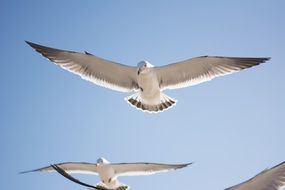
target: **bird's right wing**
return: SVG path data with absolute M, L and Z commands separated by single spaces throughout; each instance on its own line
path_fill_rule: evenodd
M 83 53 L 76 52 L 57 49 L 44 46 L 30 42 L 26 41 L 31 47 L 48 59 L 58 65 L 64 69 L 69 71 L 80 76 L 84 79 L 92 82 L 98 85 L 115 90 L 123 92 L 129 92 L 138 89 L 138 85 L 136 79 L 136 68 L 129 66 L 109 61 L 95 56 L 87 52 Z
M 267 169 L 263 171 L 254 177 L 244 182 L 229 188 L 225 189 L 226 190 L 280 190 L 285 184 L 285 162 L 282 163 L 270 169 Z
M 89 187 L 89 190 L 94 190 L 92 189 L 101 190 L 128 190 L 129 188 L 128 186 L 124 185 L 122 185 L 114 189 L 106 188 L 104 183 L 100 183 L 95 186 L 82 182 L 79 180 L 73 177 L 63 170 L 63 169 L 56 165 L 51 165 L 52 168 L 60 174 L 66 178 L 76 183 L 86 187 Z
M 118 164 L 110 164 L 114 170 L 116 176 L 128 176 L 145 175 L 149 175 L 161 172 L 167 172 L 167 171 L 179 169 L 187 166 L 193 163 L 181 164 L 169 164 L 149 163 L 120 163 Z
M 63 163 L 55 164 L 59 167 L 68 173 L 78 173 L 87 174 L 98 175 L 97 172 L 97 164 L 82 162 L 65 162 L 67 163 Z M 26 173 L 39 171 L 46 172 L 53 172 L 55 171 L 53 167 L 52 166 L 49 166 L 45 167 L 33 170 L 21 172 L 22 173 Z
M 52 168 L 60 174 L 66 178 L 74 182 L 83 186 L 88 187 L 93 189 L 102 190 L 107 190 L 106 188 L 96 187 L 92 185 L 90 185 L 80 181 L 77 179 L 73 177 L 63 170 L 63 169 L 56 165 L 51 165 Z

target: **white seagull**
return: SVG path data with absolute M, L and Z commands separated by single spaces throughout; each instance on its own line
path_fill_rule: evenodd
M 82 53 L 52 48 L 25 41 L 34 49 L 48 59 L 63 68 L 82 77 L 82 78 L 104 87 L 123 92 L 135 92 L 135 94 L 125 98 L 131 105 L 143 111 L 150 112 L 161 112 L 175 105 L 177 101 L 163 93 L 162 91 L 166 89 L 176 89 L 195 85 L 212 79 L 216 77 L 236 72 L 265 62 L 271 58 L 265 57 L 258 58 L 238 57 L 202 56 L 163 66 L 155 67 L 146 61 L 139 62 L 136 67 L 124 65 L 103 59 L 86 52 Z
M 281 190 L 284 186 L 285 188 L 285 162 L 283 162 L 269 169 L 266 169 L 258 174 L 252 178 L 246 181 L 232 187 L 225 189 L 226 190 Z
M 126 190 L 130 187 L 122 183 L 117 179 L 120 176 L 130 176 L 145 175 L 149 175 L 161 172 L 167 172 L 171 170 L 175 170 L 185 167 L 193 163 L 179 164 L 171 164 L 149 163 L 115 163 L 113 164 L 103 158 L 99 158 L 96 164 L 92 163 L 78 162 L 69 162 L 56 164 L 49 166 L 29 171 L 22 172 L 20 173 L 36 172 L 34 171 L 52 172 L 56 171 L 65 177 L 77 183 L 92 189 L 105 190 Z M 88 174 L 99 175 L 101 181 L 95 186 L 89 185 L 78 180 L 69 175 L 68 173 L 79 173 Z

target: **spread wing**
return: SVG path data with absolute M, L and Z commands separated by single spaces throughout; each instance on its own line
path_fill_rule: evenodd
M 59 167 L 64 170 L 68 173 L 77 173 L 88 174 L 97 175 L 97 164 L 81 162 L 65 162 L 67 163 L 63 163 L 55 164 Z M 37 169 L 28 171 L 20 172 L 22 173 L 26 173 L 39 171 L 46 172 L 53 172 L 55 171 L 53 167 L 51 166 L 46 166 L 48 167 L 44 167 Z
M 234 186 L 226 189 L 227 190 L 280 190 L 285 184 L 285 162 L 282 163 L 270 169 L 267 169 L 263 171 L 254 177 L 244 182 Z
M 92 185 L 90 185 L 80 181 L 77 179 L 73 177 L 66 172 L 60 167 L 57 165 L 51 165 L 52 168 L 60 174 L 66 178 L 74 182 L 83 186 L 88 187 L 93 189 L 102 190 L 108 190 L 108 189 L 101 187 L 97 187 L 96 185 L 96 187 Z
M 271 58 L 254 58 L 232 57 L 222 57 L 206 56 L 198 57 L 184 61 L 176 63 L 155 68 L 160 84 L 161 89 L 172 89 L 181 88 L 198 84 L 203 82 L 208 81 L 216 77 L 221 76 L 239 71 L 254 66 L 258 65 L 265 62 Z
M 87 52 L 83 53 L 68 51 L 47 47 L 30 42 L 27 41 L 28 44 L 38 52 L 51 61 L 63 68 L 73 73 L 78 75 L 82 78 L 104 87 L 123 92 L 129 92 L 133 90 L 138 89 L 138 85 L 136 79 L 136 68 L 113 62 L 97 57 Z
M 176 164 L 178 165 L 172 164 L 167 164 L 147 163 L 120 163 L 118 164 L 110 164 L 114 170 L 116 176 L 128 176 L 145 175 L 149 175 L 161 172 L 165 172 L 178 169 L 183 168 L 193 163 L 181 164 Z

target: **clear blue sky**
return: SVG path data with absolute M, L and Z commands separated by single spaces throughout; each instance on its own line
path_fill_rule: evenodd
M 55 0 L 46 1 L 28 0 L 24 1 L 6 0 L 0 2 L 1 46 L 1 121 L 0 130 L 1 166 L 0 189 L 59 190 L 67 189 L 72 190 L 85 189 L 55 173 L 33 173 L 19 176 L 17 172 L 65 161 L 75 161 L 96 162 L 97 158 L 102 156 L 113 162 L 132 162 L 141 161 L 175 163 L 196 161 L 194 165 L 182 170 L 150 176 L 120 178 L 122 182 L 127 183 L 133 190 L 159 189 L 168 190 L 172 189 L 219 190 L 233 185 L 251 177 L 265 168 L 273 166 L 285 160 L 284 142 L 285 128 L 285 93 L 284 52 L 285 48 L 284 1 L 188 1 L 145 0 L 141 1 L 121 0 L 115 1 L 83 0 L 85 1 Z M 242 72 L 215 79 L 204 84 L 165 93 L 179 100 L 176 107 L 160 114 L 147 114 L 133 108 L 124 101 L 125 94 L 96 86 L 60 68 L 38 54 L 25 44 L 24 39 L 54 47 L 78 51 L 87 51 L 103 58 L 134 66 L 141 60 L 147 60 L 154 65 L 163 65 L 202 55 L 241 56 L 269 56 L 273 58 L 268 63 Z M 80 179 L 95 185 L 99 179 L 95 176 L 76 175 Z

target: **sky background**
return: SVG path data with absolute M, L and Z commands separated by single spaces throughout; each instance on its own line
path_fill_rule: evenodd
M 246 1 L 230 1 L 146 0 L 142 1 L 120 0 L 114 1 L 84 0 L 53 0 L 47 1 L 27 0 L 23 1 L 9 0 L 2 0 L 0 4 L 1 41 L 0 45 L 1 53 L 1 97 L 0 101 L 1 113 L 0 137 L 1 160 L 0 189 L 59 190 L 77 190 L 86 188 L 67 180 L 56 173 L 34 173 L 19 175 L 18 172 L 65 161 L 95 162 L 101 156 L 112 162 L 150 162 L 175 163 L 196 162 L 183 170 L 149 176 L 119 178 L 122 182 L 130 185 L 133 190 L 154 189 L 158 190 L 183 189 L 220 190 L 244 181 L 267 167 L 271 167 L 285 160 L 284 142 L 285 126 L 285 75 L 284 71 L 285 29 L 284 21 L 285 17 L 285 1 Z M 78 51 L 86 51 L 106 59 L 133 66 L 143 59 L 157 66 L 184 60 L 192 57 L 205 55 L 265 57 L 273 57 L 269 62 L 242 72 L 218 78 L 196 86 L 165 92 L 179 101 L 175 107 L 163 113 L 151 114 L 141 112 L 128 105 L 123 98 L 129 95 L 97 86 L 56 66 L 31 49 L 23 40 L 30 41 L 57 48 Z M 74 175 L 80 179 L 91 184 L 97 184 L 98 176 Z

